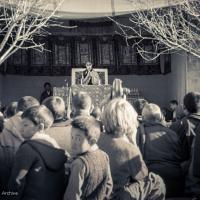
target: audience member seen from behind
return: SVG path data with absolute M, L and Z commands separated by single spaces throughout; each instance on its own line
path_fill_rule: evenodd
M 11 102 L 6 109 L 5 114 L 6 119 L 8 119 L 15 115 L 17 112 L 17 110 L 18 102 L 14 102 L 16 101 L 12 102 Z
M 4 126 L 4 117 L 3 113 L 0 112 L 0 135 L 3 130 Z
M 178 107 L 178 101 L 176 100 L 171 100 L 169 104 L 170 111 L 170 115 L 169 120 L 172 121 L 176 121 L 177 119 L 177 114 L 176 110 Z
M 62 149 L 69 153 L 71 152 L 71 127 L 70 120 L 66 120 L 65 117 L 65 104 L 64 100 L 60 97 L 56 96 L 52 96 L 45 99 L 42 104 L 46 106 L 52 113 L 54 118 L 54 122 L 50 129 L 49 128 L 46 132 L 50 137 L 54 138 Z
M 14 153 L 15 153 L 20 145 L 23 141 L 24 140 L 20 133 L 21 117 L 22 113 L 27 109 L 33 106 L 35 106 L 39 105 L 39 103 L 37 99 L 31 96 L 23 96 L 18 102 L 17 109 L 17 113 L 12 117 L 7 120 L 4 125 L 4 129 L 1 135 L 0 136 L 0 144 L 5 147 L 10 147 L 12 148 Z
M 184 178 L 183 173 L 181 167 L 181 163 L 183 160 L 179 139 L 176 133 L 165 126 L 163 122 L 163 117 L 160 108 L 155 104 L 149 103 L 143 108 L 142 113 L 143 123 L 141 123 L 138 129 L 138 146 L 139 146 L 145 162 L 149 170 L 159 175 L 163 178 L 166 186 L 166 193 L 167 197 L 174 197 L 183 195 L 184 191 Z
M 186 157 L 187 162 L 186 160 L 184 167 L 185 167 L 186 175 L 186 185 L 185 189 L 186 193 L 194 197 L 196 197 L 200 198 L 200 170 L 199 172 L 200 166 L 200 159 L 199 155 L 200 151 L 200 93 L 196 92 L 191 92 L 187 94 L 186 94 L 184 98 L 184 105 L 188 112 L 187 116 L 181 120 L 179 128 L 177 129 L 177 133 L 179 136 L 182 145 L 183 151 Z
M 14 156 L 19 147 L 24 140 L 23 136 L 21 134 L 21 115 L 24 111 L 30 107 L 34 106 L 39 105 L 39 104 L 38 100 L 33 97 L 29 96 L 24 96 L 26 97 L 23 97 L 18 101 L 17 112 L 14 116 L 8 119 L 4 124 L 4 128 L 1 134 L 0 135 L 0 191 L 2 187 L 4 191 L 6 191 L 8 179 L 9 179 L 11 168 L 13 164 Z
M 51 84 L 49 82 L 45 82 L 44 85 L 44 90 L 41 95 L 40 98 L 40 103 L 44 102 L 42 101 L 49 97 L 54 95 L 53 94 L 53 93 Z
M 9 191 L 18 192 L 17 199 L 29 200 L 33 199 L 42 200 L 62 200 L 65 188 L 65 183 L 64 164 L 66 160 L 64 151 L 60 149 L 56 141 L 44 133 L 52 125 L 53 121 L 53 116 L 49 109 L 43 105 L 41 106 L 35 106 L 28 109 L 22 114 L 22 126 L 21 133 L 23 137 L 26 141 L 21 145 L 17 153 L 9 182 Z
M 72 121 L 72 154 L 75 159 L 72 164 L 71 168 L 71 172 L 69 182 L 66 190 L 64 200 L 73 199 L 96 199 L 100 200 L 109 199 L 112 189 L 112 180 L 110 172 L 109 161 L 107 154 L 98 148 L 97 144 L 96 144 L 99 138 L 100 134 L 100 126 L 99 122 L 92 117 L 86 116 L 79 116 Z
M 138 120 L 141 121 L 142 120 L 141 113 L 142 115 L 142 110 L 144 107 L 148 102 L 144 99 L 137 99 L 134 104 L 134 107 L 138 115 Z
M 100 121 L 101 119 L 101 109 L 98 107 L 94 107 L 91 113 L 91 117 L 92 115 L 96 120 Z
M 91 113 L 91 117 L 92 116 L 98 121 L 99 121 L 101 128 L 101 132 L 105 131 L 103 130 L 103 126 L 101 118 L 101 115 L 102 113 L 100 108 L 96 106 L 97 107 L 94 107 Z
M 137 120 L 138 115 L 132 106 L 125 100 L 121 98 L 116 98 L 109 102 L 107 106 L 106 106 L 102 115 L 102 121 L 105 127 L 106 134 L 101 134 L 99 142 L 99 147 L 109 155 L 112 178 L 113 178 L 113 199 L 134 199 L 141 200 L 145 199 L 152 200 L 156 199 L 165 200 L 165 187 L 163 182 L 161 178 L 157 175 L 151 172 L 149 173 L 147 168 L 143 160 L 140 152 L 136 144 L 136 135 L 138 123 Z M 127 136 L 130 135 L 131 132 L 133 140 L 131 143 Z
M 90 116 L 91 106 L 92 108 L 92 102 L 91 97 L 87 94 L 89 93 L 83 92 L 79 92 L 75 94 L 72 97 L 72 106 L 73 114 L 72 118 L 74 118 L 78 116 Z

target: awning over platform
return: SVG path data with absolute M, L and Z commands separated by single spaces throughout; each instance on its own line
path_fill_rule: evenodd
M 128 14 L 141 10 L 145 10 L 153 8 L 167 7 L 179 4 L 185 0 L 38 0 L 37 3 L 41 3 L 41 7 L 38 9 L 53 10 L 58 7 L 57 11 L 57 15 L 64 19 L 80 19 L 97 18 L 111 16 L 116 16 Z M 20 4 L 28 6 L 33 1 L 29 0 L 0 0 L 0 6 L 11 5 L 16 5 L 20 6 Z
M 184 0 L 64 0 L 61 6 L 59 7 L 58 12 L 59 16 L 66 19 L 79 19 L 96 18 L 110 16 L 115 16 L 127 14 L 140 10 L 144 10 L 152 8 L 165 7 L 175 5 L 183 1 Z M 56 1 L 52 4 L 56 5 Z

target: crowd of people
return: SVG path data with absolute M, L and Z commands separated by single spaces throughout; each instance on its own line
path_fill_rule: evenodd
M 12 102 L 7 108 L 4 113 L 0 115 L 1 121 L 0 146 L 0 199 L 33 200 L 102 200 L 106 199 L 125 200 L 163 200 L 169 197 L 191 197 L 191 199 L 200 199 L 200 94 L 196 92 L 187 93 L 183 99 L 185 112 L 179 117 L 172 115 L 172 121 L 168 122 L 166 113 L 162 112 L 158 105 L 143 100 L 133 106 L 122 96 L 113 96 L 102 108 L 94 107 L 90 96 L 85 92 L 79 92 L 72 95 L 72 107 L 71 118 L 67 117 L 65 104 L 62 98 L 55 96 L 49 96 L 40 102 L 35 98 L 31 96 L 22 97 L 18 102 Z

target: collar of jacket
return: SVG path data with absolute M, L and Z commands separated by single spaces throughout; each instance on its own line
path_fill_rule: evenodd
M 165 122 L 161 122 L 149 121 L 143 121 L 142 124 L 146 127 L 155 126 L 159 125 L 160 126 L 166 127 L 167 126 L 163 123 Z

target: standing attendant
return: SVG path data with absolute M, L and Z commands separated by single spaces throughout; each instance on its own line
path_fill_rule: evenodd
M 53 96 L 53 93 L 51 84 L 49 82 L 45 82 L 44 85 L 44 90 L 41 95 L 40 98 L 40 103 L 42 103 L 44 99 L 49 98 L 47 97 Z

